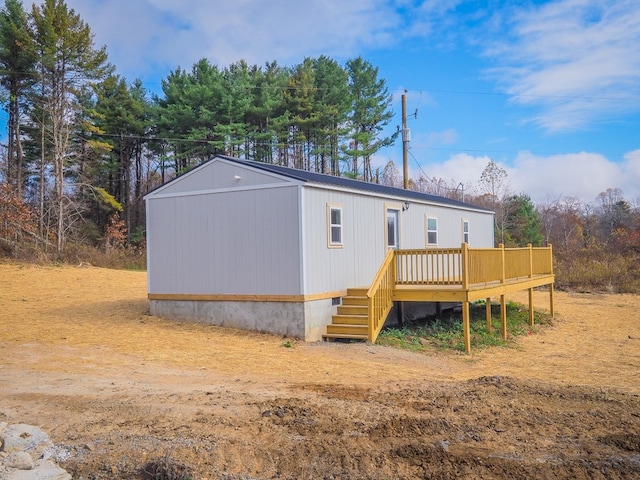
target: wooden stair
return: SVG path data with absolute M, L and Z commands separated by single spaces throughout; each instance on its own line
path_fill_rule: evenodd
M 342 298 L 342 305 L 338 306 L 336 315 L 333 315 L 331 324 L 327 325 L 326 332 L 322 337 L 326 340 L 347 339 L 368 341 L 368 309 L 367 288 L 351 288 L 347 290 L 347 296 Z

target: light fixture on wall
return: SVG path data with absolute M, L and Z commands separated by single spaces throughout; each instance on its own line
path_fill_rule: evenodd
M 238 175 L 235 175 L 234 178 L 237 182 L 238 181 L 242 179 L 242 177 Z
M 405 201 L 403 204 L 402 210 L 403 212 L 408 210 L 410 205 L 408 201 Z

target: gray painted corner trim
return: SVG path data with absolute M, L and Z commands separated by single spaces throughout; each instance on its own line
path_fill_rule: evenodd
M 305 219 L 305 200 L 303 184 L 298 185 L 298 194 L 299 216 L 298 220 L 299 240 L 300 269 L 300 292 L 306 292 L 306 277 L 305 275 L 307 267 L 306 262 L 307 254 L 305 246 L 306 245 L 305 226 L 306 228 Z

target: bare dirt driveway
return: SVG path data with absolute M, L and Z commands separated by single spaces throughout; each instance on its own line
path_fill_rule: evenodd
M 59 463 L 78 479 L 143 478 L 145 469 L 160 478 L 227 479 L 315 479 L 504 478 L 605 479 L 640 478 L 640 296 L 557 293 L 555 324 L 518 340 L 518 348 L 491 348 L 469 355 L 435 352 L 413 353 L 375 345 L 290 342 L 276 336 L 198 325 L 177 323 L 148 316 L 145 273 L 89 268 L 0 265 L 0 422 L 36 424 L 49 433 L 60 450 Z M 548 293 L 536 293 L 535 305 L 546 307 Z M 513 300 L 525 302 L 525 296 L 513 296 Z

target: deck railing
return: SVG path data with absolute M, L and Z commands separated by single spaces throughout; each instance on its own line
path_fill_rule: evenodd
M 390 249 L 387 254 L 372 284 L 367 293 L 368 301 L 368 341 L 374 342 L 383 326 L 387 316 L 393 305 L 392 297 L 396 282 L 397 263 L 396 259 L 395 250 Z
M 446 249 L 423 249 L 389 250 L 367 294 L 369 307 L 369 341 L 375 341 L 393 304 L 392 298 L 394 289 L 398 286 L 422 285 L 427 286 L 461 286 L 464 290 L 473 285 L 505 284 L 510 281 L 542 275 L 553 275 L 552 246 L 544 247 L 506 248 L 502 245 L 497 248 L 469 248 L 465 243 L 460 248 Z
M 398 283 L 404 285 L 420 285 L 424 284 L 437 285 L 454 285 L 459 283 L 462 277 L 462 249 L 459 248 L 455 249 L 402 250 L 394 251 L 397 257 L 398 271 Z
M 536 276 L 553 274 L 551 246 L 545 247 L 503 248 L 502 244 L 499 248 L 470 248 L 464 243 L 461 248 L 451 249 L 395 250 L 398 268 L 397 277 L 397 285 L 460 285 L 465 286 L 477 284 L 504 283 L 510 280 Z

